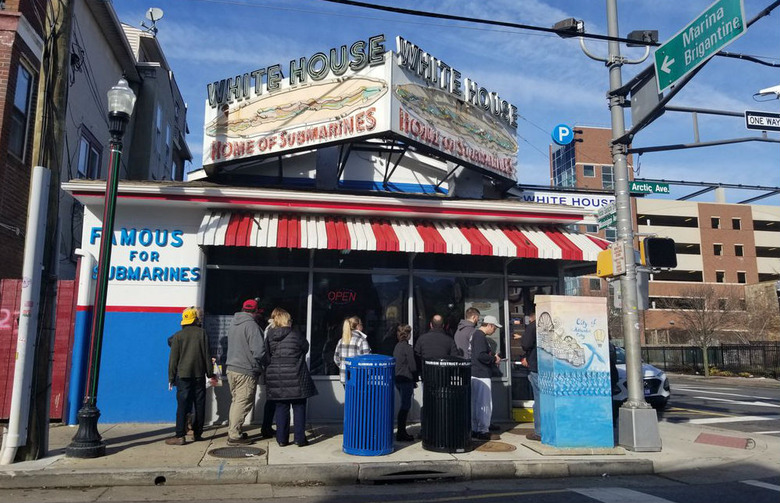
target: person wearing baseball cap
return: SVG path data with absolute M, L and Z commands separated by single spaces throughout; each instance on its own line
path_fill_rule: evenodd
M 251 444 L 252 440 L 242 430 L 245 418 L 253 408 L 258 380 L 261 374 L 265 358 L 265 346 L 263 333 L 257 322 L 258 302 L 252 298 L 244 301 L 240 312 L 235 313 L 227 334 L 227 342 L 226 373 L 232 399 L 228 419 L 228 437 L 227 441 L 228 445 Z
M 187 442 L 185 438 L 187 431 L 187 414 L 194 408 L 195 412 L 192 420 L 193 440 L 198 441 L 202 439 L 203 428 L 205 416 L 205 377 L 214 378 L 213 367 L 209 353 L 206 332 L 202 329 L 198 310 L 194 307 L 189 307 L 182 312 L 181 329 L 170 338 L 170 350 L 168 371 L 169 379 L 169 390 L 176 386 L 177 409 L 176 418 L 176 436 L 165 439 L 165 443 L 169 445 L 183 445 Z
M 492 352 L 487 341 L 487 336 L 494 334 L 498 328 L 503 328 L 494 315 L 486 315 L 483 320 L 479 329 L 474 332 L 471 339 L 471 351 L 472 373 L 471 379 L 472 397 L 471 411 L 472 421 L 472 436 L 479 440 L 493 440 L 498 435 L 491 435 L 489 431 L 492 414 L 492 398 L 491 379 L 494 369 L 500 361 L 500 357 Z

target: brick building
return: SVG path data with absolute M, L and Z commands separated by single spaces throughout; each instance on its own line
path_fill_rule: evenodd
M 673 270 L 650 275 L 649 288 L 650 306 L 642 318 L 646 343 L 683 342 L 682 327 L 674 312 L 690 303 L 692 298 L 703 285 L 711 285 L 720 304 L 726 303 L 726 297 L 736 297 L 735 316 L 746 321 L 758 307 L 753 295 L 746 294 L 746 285 L 755 290 L 774 290 L 776 281 L 780 279 L 780 206 L 726 203 L 724 189 L 716 189 L 714 202 L 636 197 L 632 201 L 635 233 L 656 235 L 675 239 L 679 266 Z M 577 141 L 565 146 L 550 147 L 552 186 L 597 190 L 614 188 L 610 148 L 611 130 L 607 128 L 578 127 Z M 605 282 L 594 276 L 574 279 L 566 283 L 569 293 L 584 295 L 607 295 L 608 291 Z M 722 333 L 723 340 L 744 340 L 747 336 L 737 328 Z M 593 226 L 586 231 L 599 234 L 611 240 L 616 238 L 615 229 L 598 230 Z M 628 157 L 629 177 L 633 179 L 631 156 Z M 780 317 L 780 313 L 770 310 L 766 316 Z M 762 336 L 780 338 L 780 334 L 773 333 Z
M 5 2 L 0 10 L 0 153 L 0 244 L 0 278 L 19 277 L 21 273 L 29 187 L 32 162 L 33 134 L 35 125 L 38 76 L 43 46 L 42 31 L 37 12 L 42 12 L 44 0 L 10 0 Z

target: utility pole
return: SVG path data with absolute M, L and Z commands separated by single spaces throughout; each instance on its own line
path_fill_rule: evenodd
M 620 279 L 622 298 L 622 317 L 626 354 L 626 367 L 628 399 L 619 410 L 619 445 L 634 451 L 661 451 L 661 445 L 656 412 L 644 399 L 643 383 L 641 372 L 641 350 L 640 346 L 636 265 L 634 251 L 633 223 L 626 152 L 628 146 L 615 141 L 625 135 L 625 126 L 623 104 L 625 97 L 613 92 L 623 87 L 621 70 L 624 60 L 620 54 L 619 42 L 611 39 L 608 43 L 608 65 L 610 83 L 609 108 L 611 113 L 612 135 L 611 150 L 613 162 L 618 240 L 624 248 L 626 263 L 626 272 Z M 607 0 L 608 36 L 618 38 L 617 0 Z
M 42 166 L 50 171 L 50 185 L 44 249 L 40 310 L 30 406 L 27 443 L 16 452 L 18 460 L 34 460 L 46 455 L 48 447 L 48 436 L 52 346 L 56 308 L 59 250 L 59 214 L 60 178 L 65 138 L 69 64 L 69 51 L 73 10 L 73 2 L 69 0 L 53 0 L 45 3 L 44 49 L 39 77 L 37 104 L 37 118 L 33 141 L 33 166 Z

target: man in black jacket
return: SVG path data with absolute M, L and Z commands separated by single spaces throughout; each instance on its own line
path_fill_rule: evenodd
M 538 381 L 537 346 L 536 321 L 535 313 L 531 312 L 529 316 L 529 322 L 525 329 L 524 333 L 521 340 L 521 345 L 526 353 L 525 363 L 529 370 L 529 381 L 532 387 L 534 399 L 533 409 L 534 427 L 534 432 L 526 435 L 526 439 L 539 441 L 541 440 L 540 419 L 540 409 L 539 405 L 540 401 Z
M 464 319 L 460 320 L 456 331 L 454 335 L 454 339 L 459 350 L 464 358 L 469 359 L 471 358 L 471 336 L 477 329 L 477 325 L 480 315 L 480 311 L 473 307 L 466 309 Z
M 169 389 L 176 385 L 177 391 L 176 435 L 165 440 L 167 445 L 182 445 L 186 443 L 185 437 L 187 428 L 186 417 L 194 405 L 195 412 L 192 424 L 193 432 L 195 441 L 202 440 L 202 436 L 205 414 L 205 377 L 214 378 L 212 361 L 208 353 L 208 347 L 206 333 L 200 326 L 197 311 L 193 306 L 184 310 L 182 314 L 181 329 L 172 336 L 170 342 L 171 346 L 168 371 L 169 383 Z
M 430 331 L 420 336 L 415 346 L 415 352 L 418 358 L 422 361 L 447 357 L 452 356 L 460 356 L 460 353 L 455 343 L 454 339 L 446 334 L 443 327 L 444 323 L 443 317 L 437 314 L 432 317 L 430 324 Z
M 495 437 L 489 433 L 489 429 L 492 415 L 492 392 L 491 379 L 494 369 L 500 361 L 500 357 L 492 352 L 486 336 L 494 334 L 497 328 L 502 328 L 495 316 L 487 315 L 482 322 L 480 329 L 476 330 L 471 337 L 471 352 L 472 374 L 471 378 L 472 400 L 471 408 L 472 414 L 472 437 L 481 440 L 491 440 Z

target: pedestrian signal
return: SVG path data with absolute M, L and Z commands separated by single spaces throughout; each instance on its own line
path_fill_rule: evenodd
M 640 242 L 640 264 L 653 268 L 677 268 L 677 260 L 674 240 L 669 238 L 647 237 Z

